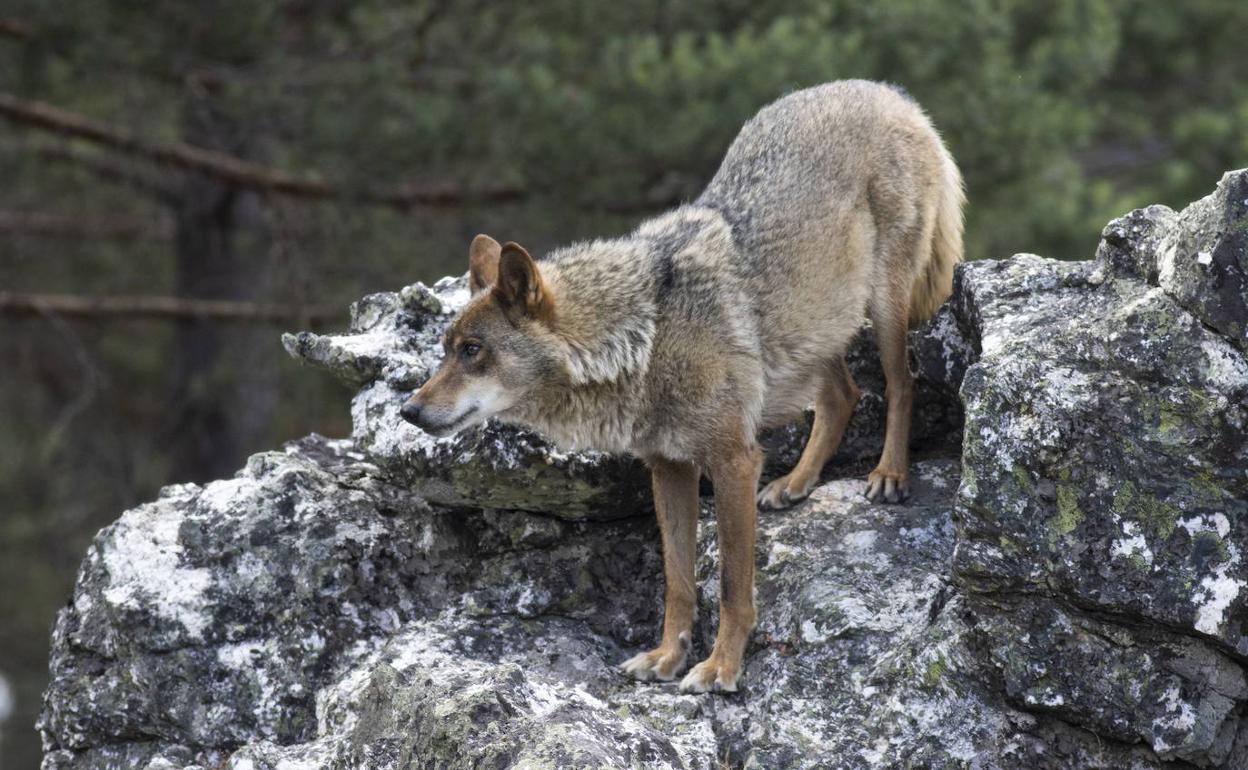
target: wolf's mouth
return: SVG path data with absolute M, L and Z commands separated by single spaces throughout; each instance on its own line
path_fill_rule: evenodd
M 438 425 L 422 425 L 421 428 L 427 433 L 436 437 L 444 437 L 452 434 L 460 429 L 470 417 L 478 411 L 478 407 L 474 405 L 449 422 Z

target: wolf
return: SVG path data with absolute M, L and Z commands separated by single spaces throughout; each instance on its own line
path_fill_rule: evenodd
M 711 653 L 682 677 L 682 692 L 736 691 L 746 645 L 756 620 L 753 591 L 757 508 L 778 509 L 805 499 L 836 450 L 860 395 L 843 356 L 866 317 L 873 324 L 886 380 L 887 417 L 883 452 L 864 489 L 870 501 L 901 502 L 909 493 L 908 450 L 913 385 L 907 359 L 907 327 L 929 318 L 951 292 L 953 266 L 962 258 L 963 185 L 960 171 L 918 103 L 893 86 L 864 81 L 839 81 L 791 93 L 768 105 L 744 125 L 709 185 L 695 201 L 647 221 L 627 236 L 573 244 L 536 261 L 521 245 L 478 235 L 469 246 L 470 301 L 444 332 L 442 365 L 401 407 L 402 417 L 432 435 L 446 435 L 492 417 L 538 430 L 562 446 L 633 453 L 650 467 L 666 580 L 663 632 L 658 647 L 623 662 L 622 669 L 641 680 L 672 680 L 685 669 L 695 612 L 695 553 L 700 478 L 705 473 L 713 486 L 721 569 L 719 627 Z M 795 468 L 757 492 L 763 458 L 755 437 L 761 428 L 790 420 L 814 403 L 813 431 Z

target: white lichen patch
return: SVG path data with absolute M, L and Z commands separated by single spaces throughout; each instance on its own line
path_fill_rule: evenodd
M 453 315 L 461 311 L 467 304 L 472 297 L 466 281 L 461 281 L 459 277 L 446 276 L 436 282 L 432 288 L 441 303 L 443 315 Z
M 310 742 L 288 746 L 280 746 L 268 741 L 258 741 L 247 746 L 230 758 L 229 763 L 224 766 L 228 770 L 322 770 L 337 766 L 339 750 L 336 736 L 329 736 Z
M 1173 236 L 1168 236 L 1158 250 L 1158 274 L 1160 286 L 1167 289 L 1173 288 L 1176 268 L 1177 245 Z
M 280 720 L 282 713 L 282 701 L 286 693 L 274 680 L 269 667 L 278 653 L 276 642 L 270 640 L 250 641 L 224 645 L 217 649 L 217 660 L 223 666 L 241 673 L 255 683 L 255 703 L 252 711 L 260 725 L 271 725 Z M 301 687 L 296 683 L 293 688 Z
M 1212 635 L 1218 634 L 1224 621 L 1226 611 L 1237 597 L 1244 586 L 1244 581 L 1238 579 L 1229 574 L 1240 564 L 1240 551 L 1234 544 L 1227 543 L 1229 558 L 1219 564 L 1215 573 L 1202 579 L 1193 596 L 1193 600 L 1197 605 L 1195 628 L 1199 631 Z
M 1167 741 L 1166 736 L 1189 735 L 1197 723 L 1197 714 L 1193 705 L 1182 697 L 1180 685 L 1176 680 L 1167 688 L 1160 701 L 1166 712 L 1152 722 L 1152 748 L 1161 756 L 1179 747 Z
M 808 644 L 817 644 L 825 642 L 830 636 L 824 627 L 815 621 L 810 619 L 805 619 L 801 624 L 800 629 L 800 633 L 802 641 Z
M 1064 694 L 1051 684 L 1030 689 L 1023 694 L 1023 701 L 1030 705 L 1047 708 L 1058 708 L 1066 704 L 1066 699 Z
M 1154 555 L 1136 521 L 1123 521 L 1122 526 L 1123 537 L 1115 539 L 1111 547 L 1111 557 L 1130 557 L 1136 554 L 1149 565 L 1153 565 Z
M 950 476 L 949 469 L 946 465 L 939 463 L 925 462 L 916 464 L 914 470 L 916 475 L 929 485 L 936 489 L 941 490 L 947 489 L 950 485 L 949 478 Z
M 1094 397 L 1093 385 L 1088 376 L 1077 370 L 1067 367 L 1056 367 L 1044 372 L 1044 395 L 1059 408 L 1066 411 L 1074 411 Z
M 234 580 L 240 585 L 254 585 L 268 576 L 268 565 L 255 551 L 246 551 L 237 558 L 234 565 Z
M 972 737 L 972 727 L 983 727 L 982 719 L 986 712 L 992 713 L 974 698 L 930 698 L 915 697 L 914 693 L 908 693 L 910 697 L 893 696 L 881 707 L 886 712 L 902 715 L 917 734 L 934 737 L 951 759 L 969 764 L 982 756 Z M 892 744 L 887 738 L 882 738 L 872 748 L 863 750 L 863 756 L 873 768 L 894 767 L 888 761 Z
M 1001 329 L 992 329 L 984 333 L 981 338 L 981 354 L 985 357 L 995 356 L 1002 353 L 1008 341 L 1014 337 L 1007 330 Z
M 129 610 L 151 611 L 164 618 L 180 623 L 192 639 L 202 640 L 204 631 L 212 621 L 205 592 L 213 585 L 212 572 L 206 568 L 189 568 L 180 563 L 183 550 L 179 542 L 179 528 L 183 520 L 177 512 L 158 504 L 148 504 L 131 510 L 121 517 L 102 549 L 109 580 L 102 596 L 112 605 Z
M 1004 470 L 1012 470 L 1016 459 L 1010 450 L 1012 442 L 1005 439 L 1013 426 L 1002 424 L 995 427 L 986 424 L 979 427 L 979 437 L 985 450 L 994 456 L 999 467 Z
M 259 641 L 250 641 L 224 645 L 217 649 L 217 659 L 223 665 L 233 669 L 250 669 L 260 657 L 266 653 L 266 643 Z
M 252 491 L 258 486 L 256 480 L 244 476 L 231 479 L 211 482 L 204 487 L 199 497 L 200 504 L 218 513 L 226 514 L 243 499 L 247 498 Z
M 1207 335 L 1201 342 L 1201 348 L 1206 356 L 1200 365 L 1202 372 L 1208 384 L 1226 393 L 1231 393 L 1248 387 L 1248 359 L 1225 340 L 1213 335 Z
M 802 551 L 796 549 L 785 543 L 778 540 L 774 540 L 769 543 L 766 553 L 766 566 L 774 566 L 790 560 L 801 555 Z
M 1230 533 L 1231 527 L 1230 522 L 1226 515 L 1220 512 L 1215 512 L 1177 521 L 1177 526 L 1187 531 L 1190 537 L 1200 532 L 1214 532 L 1221 538 L 1227 537 Z
M 396 339 L 393 331 L 376 329 L 365 333 L 334 335 L 328 338 L 332 347 L 351 357 L 389 357 L 396 354 Z
M 946 378 L 950 381 L 955 381 L 955 368 L 962 362 L 973 360 L 974 352 L 959 329 L 952 313 L 942 312 L 933 317 L 929 330 L 929 334 L 939 340 L 941 347 L 941 360 L 944 364 Z
M 850 559 L 874 564 L 887 561 L 886 557 L 876 551 L 875 546 L 879 533 L 874 530 L 857 530 L 845 534 L 841 541 L 841 549 Z

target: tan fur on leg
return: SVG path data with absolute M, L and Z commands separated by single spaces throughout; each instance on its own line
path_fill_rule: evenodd
M 750 438 L 743 437 L 717 459 L 709 469 L 715 492 L 715 503 L 721 566 L 721 591 L 719 629 L 710 657 L 695 666 L 682 680 L 680 687 L 685 692 L 735 691 L 742 672 L 742 657 L 756 618 L 753 597 L 754 583 L 756 528 L 756 507 L 754 495 L 762 465 L 762 454 Z
M 758 506 L 764 510 L 773 510 L 787 507 L 805 499 L 818 481 L 824 465 L 834 456 L 843 436 L 847 424 L 860 397 L 860 392 L 853 380 L 844 358 L 840 357 L 830 364 L 821 384 L 819 398 L 816 404 L 814 422 L 811 433 L 798 463 L 791 472 L 770 482 L 758 495 Z
M 884 314 L 888 317 L 874 317 L 881 361 L 886 381 L 887 414 L 885 444 L 879 464 L 869 475 L 865 495 L 869 500 L 896 503 L 905 500 L 909 495 L 908 456 L 913 394 L 913 379 L 908 367 L 906 304 L 897 303 L 901 306 L 887 305 L 896 312 Z
M 666 585 L 664 625 L 662 640 L 656 649 L 636 655 L 620 665 L 624 671 L 643 681 L 654 679 L 667 681 L 673 679 L 684 667 L 690 645 L 695 601 L 694 562 L 696 550 L 696 532 L 698 513 L 698 491 L 699 471 L 693 464 L 657 458 L 650 462 L 656 513 L 662 537 Z

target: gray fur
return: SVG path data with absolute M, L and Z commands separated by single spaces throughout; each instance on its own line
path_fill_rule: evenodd
M 482 292 L 464 312 L 477 338 L 506 330 L 498 347 L 558 365 L 509 369 L 544 373 L 521 383 L 509 375 L 504 387 L 516 396 L 500 406 L 499 417 L 537 428 L 564 445 L 702 462 L 712 428 L 733 419 L 749 432 L 789 418 L 810 403 L 829 364 L 840 358 L 867 314 L 899 302 L 911 309 L 925 285 L 937 304 L 949 293 L 948 280 L 933 264 L 957 261 L 957 253 L 932 260 L 937 214 L 952 209 L 958 220 L 945 226 L 960 238 L 961 179 L 933 127 L 914 102 L 888 85 L 846 80 L 796 92 L 769 105 L 743 127 L 706 191 L 693 203 L 647 221 L 623 238 L 583 242 L 555 251 L 536 264 L 555 310 L 552 324 L 535 318 L 487 323 L 490 292 Z
M 925 271 L 931 254 L 918 243 L 930 234 L 940 195 L 962 194 L 948 189 L 948 157 L 935 131 L 914 102 L 890 87 L 863 81 L 845 81 L 796 92 L 768 106 L 744 126 L 710 185 L 696 202 L 646 222 L 625 238 L 577 244 L 557 251 L 539 263 L 562 317 L 576 316 L 568 344 L 575 378 L 599 383 L 581 398 L 538 398 L 507 414 L 575 445 L 592 435 L 603 449 L 696 460 L 706 425 L 733 409 L 753 428 L 787 419 L 810 403 L 821 367 L 844 352 L 872 303 L 886 302 L 899 285 L 904 295 Z M 585 429 L 605 417 L 611 424 Z

